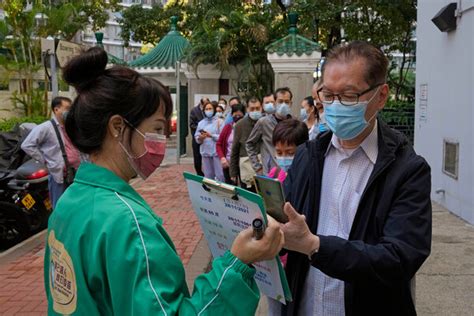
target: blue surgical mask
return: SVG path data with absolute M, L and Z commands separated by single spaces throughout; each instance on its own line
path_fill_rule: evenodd
M 318 127 L 319 133 L 323 133 L 329 130 L 328 126 L 327 125 L 325 117 L 324 112 L 318 115 L 320 116 L 319 121 Z
M 276 161 L 280 168 L 286 172 L 288 172 L 289 169 L 292 164 L 294 157 L 292 156 L 276 156 Z
M 275 108 L 273 104 L 274 103 L 265 103 L 264 106 L 264 111 L 269 114 L 271 114 L 275 113 Z
M 355 138 L 362 133 L 369 123 L 365 118 L 365 115 L 368 105 L 377 94 L 376 92 L 369 101 L 361 101 L 355 105 L 347 106 L 341 104 L 339 100 L 334 100 L 333 104 L 327 105 L 323 104 L 326 123 L 331 131 L 341 140 L 350 140 Z M 368 120 L 370 121 L 375 117 L 377 113 Z
M 224 117 L 224 113 L 222 112 L 217 112 L 216 115 L 218 118 L 223 118 Z
M 206 111 L 205 112 L 205 116 L 208 118 L 212 118 L 214 115 L 214 111 L 210 110 Z
M 285 103 L 282 103 L 277 105 L 276 112 L 279 116 L 287 118 L 286 117 L 290 114 L 291 110 L 289 105 Z
M 306 110 L 307 109 L 302 108 L 300 111 L 300 120 L 303 121 L 307 120 L 308 116 L 308 114 Z
M 252 120 L 256 121 L 260 119 L 262 116 L 262 112 L 258 111 L 251 111 L 253 112 L 249 112 L 249 116 Z

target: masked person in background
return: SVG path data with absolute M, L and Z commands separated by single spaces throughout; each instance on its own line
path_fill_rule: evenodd
M 237 184 L 231 180 L 229 171 L 230 163 L 231 150 L 233 145 L 234 135 L 234 128 L 236 123 L 244 117 L 246 111 L 244 105 L 240 104 L 232 105 L 231 113 L 233 118 L 233 123 L 225 125 L 222 131 L 216 144 L 216 150 L 220 160 L 224 174 L 225 182 L 229 184 Z
M 276 107 L 276 111 L 274 114 L 268 115 L 259 120 L 253 129 L 246 143 L 246 149 L 255 172 L 259 174 L 268 174 L 271 168 L 277 165 L 275 158 L 275 151 L 272 140 L 273 131 L 278 122 L 291 118 L 292 93 L 289 88 L 280 88 L 275 91 Z
M 224 111 L 225 111 L 223 106 L 219 105 L 217 102 L 213 101 L 214 102 L 210 102 L 216 107 L 216 116 L 217 118 L 224 119 Z
M 200 152 L 200 144 L 197 143 L 194 137 L 199 123 L 204 117 L 204 105 L 209 102 L 210 102 L 208 98 L 202 98 L 198 104 L 191 110 L 189 121 L 189 125 L 192 137 L 193 135 L 192 142 L 193 158 L 194 166 L 195 170 L 198 175 L 203 176 L 202 167 L 202 158 Z
M 217 111 L 217 105 L 210 102 L 204 105 L 204 110 L 205 118 L 199 122 L 195 135 L 196 142 L 201 145 L 200 147 L 200 151 L 202 158 L 204 176 L 207 178 L 224 182 L 225 181 L 222 167 L 216 149 L 216 144 L 220 134 L 224 126 L 224 121 L 216 115 Z
M 304 122 L 307 125 L 309 137 L 310 140 L 314 140 L 319 133 L 319 112 L 315 106 L 313 96 L 308 97 L 304 98 L 301 104 L 300 120 Z
M 255 97 L 251 97 L 247 103 L 247 115 L 237 123 L 235 124 L 234 131 L 233 145 L 232 145 L 230 161 L 230 174 L 231 178 L 234 183 L 240 182 L 240 186 L 255 193 L 255 189 L 253 183 L 253 178 L 255 174 L 249 159 L 246 149 L 246 142 L 253 128 L 257 122 L 262 116 L 262 106 L 260 100 Z
M 289 250 L 286 271 L 294 301 L 281 308 L 284 315 L 416 315 L 413 297 L 414 289 L 411 285 L 416 273 L 430 253 L 432 228 L 430 191 L 431 187 L 430 167 L 424 159 L 417 155 L 405 136 L 387 126 L 376 114 L 384 108 L 390 90 L 387 84 L 388 60 L 381 50 L 365 42 L 357 41 L 335 47 L 327 54 L 322 73 L 323 84 L 318 90 L 318 96 L 324 107 L 324 114 L 330 131 L 299 147 L 285 181 L 286 204 L 284 210 L 290 221 L 281 226 L 285 233 L 285 248 Z
M 172 105 L 170 94 L 162 84 L 125 67 L 117 66 L 107 69 L 107 54 L 103 49 L 95 47 L 71 60 L 63 71 L 65 81 L 76 88 L 78 94 L 67 118 L 66 129 L 73 144 L 83 152 L 90 154 L 92 163 L 84 163 L 80 166 L 74 182 L 63 195 L 49 221 L 44 263 L 45 285 L 48 301 L 48 315 L 254 315 L 259 298 L 259 292 L 254 279 L 255 270 L 248 264 L 274 258 L 284 239 L 277 223 L 269 217 L 269 224 L 261 241 L 253 238 L 251 229 L 244 230 L 236 237 L 230 251 L 213 261 L 213 268 L 209 273 L 198 276 L 194 284 L 193 295 L 189 293 L 185 280 L 184 268 L 162 223 L 142 197 L 127 182 L 137 174 L 146 179 L 162 162 L 166 150 L 164 132 L 167 118 L 171 117 Z
M 322 85 L 322 82 L 323 81 L 319 80 L 313 85 L 312 90 L 312 97 L 316 112 L 317 110 L 318 120 L 317 129 L 312 132 L 314 133 L 321 134 L 326 132 L 330 130 L 329 129 L 327 125 L 324 113 L 324 108 L 322 103 L 318 96 L 318 92 L 317 92 Z
M 65 125 L 64 123 L 71 106 L 71 99 L 64 97 L 55 97 L 51 103 L 51 107 L 53 114 L 53 118 L 35 127 L 28 135 L 21 145 L 22 150 L 28 155 L 34 159 L 45 164 L 48 170 L 49 175 L 48 180 L 48 187 L 53 208 L 54 209 L 58 200 L 65 190 L 68 184 L 66 180 L 67 173 L 71 166 L 75 171 L 79 167 L 80 161 L 80 156 L 79 152 L 74 146 L 65 132 Z
M 289 119 L 279 122 L 276 126 L 273 132 L 273 144 L 275 148 L 276 158 L 278 166 L 272 168 L 267 176 L 277 179 L 283 183 L 290 168 L 292 163 L 298 146 L 308 141 L 308 127 L 302 122 L 295 119 Z
M 275 98 L 273 93 L 272 93 L 265 95 L 263 98 L 263 105 L 264 113 L 265 115 L 269 115 L 274 114 L 276 110 L 275 107 Z

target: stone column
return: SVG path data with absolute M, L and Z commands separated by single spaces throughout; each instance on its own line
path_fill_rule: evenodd
M 294 54 L 291 57 L 286 54 L 280 56 L 276 53 L 269 53 L 267 57 L 273 68 L 275 75 L 275 89 L 282 87 L 289 87 L 293 94 L 293 104 L 292 109 L 293 115 L 299 117 L 301 101 L 306 97 L 311 95 L 311 90 L 313 83 L 313 76 L 315 69 L 321 58 L 321 53 L 317 51 L 313 51 L 310 55 L 303 54 L 301 57 Z
M 304 98 L 311 95 L 311 90 L 313 83 L 313 74 L 321 58 L 321 50 L 319 44 L 298 34 L 297 26 L 298 15 L 293 12 L 288 13 L 289 29 L 288 35 L 275 41 L 266 47 L 268 60 L 272 66 L 275 74 L 275 89 L 282 87 L 289 87 L 293 94 L 293 99 L 292 114 L 299 117 L 301 103 Z

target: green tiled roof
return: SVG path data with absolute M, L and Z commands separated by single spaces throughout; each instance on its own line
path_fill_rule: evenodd
M 280 56 L 285 54 L 289 56 L 295 54 L 298 56 L 305 54 L 309 55 L 316 51 L 320 51 L 320 45 L 317 43 L 297 34 L 297 30 L 296 25 L 298 17 L 296 13 L 292 12 L 288 14 L 290 23 L 289 34 L 286 36 L 268 45 L 266 49 L 268 53 L 276 53 Z
M 146 54 L 128 64 L 132 67 L 136 67 L 153 68 L 153 67 L 160 68 L 174 68 L 177 60 L 178 61 L 182 58 L 184 50 L 190 45 L 187 39 L 185 39 L 177 29 L 177 24 L 178 18 L 174 15 L 171 19 L 171 29 L 166 36 L 163 37 L 156 47 Z
M 123 65 L 127 65 L 127 63 L 123 60 L 107 52 L 108 59 L 108 63 L 110 64 Z M 103 48 L 103 44 L 102 42 L 104 34 L 101 32 L 97 32 L 95 33 L 96 41 L 96 46 L 98 46 Z

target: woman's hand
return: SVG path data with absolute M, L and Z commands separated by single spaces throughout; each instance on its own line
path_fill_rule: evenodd
M 229 168 L 229 164 L 226 158 L 224 157 L 220 159 L 220 161 L 223 169 L 224 168 Z
M 299 252 L 308 255 L 319 249 L 319 237 L 311 233 L 311 232 L 306 222 L 305 216 L 298 213 L 292 206 L 288 201 L 284 206 L 284 212 L 287 216 L 289 220 L 286 224 L 280 224 L 285 236 L 285 243 L 284 248 L 290 250 Z
M 240 232 L 237 236 L 232 246 L 231 252 L 243 262 L 247 264 L 274 259 L 282 248 L 284 243 L 284 238 L 283 233 L 280 229 L 279 223 L 271 217 L 267 216 L 268 221 L 266 230 L 262 238 L 258 240 L 253 237 L 253 229 L 250 227 Z

